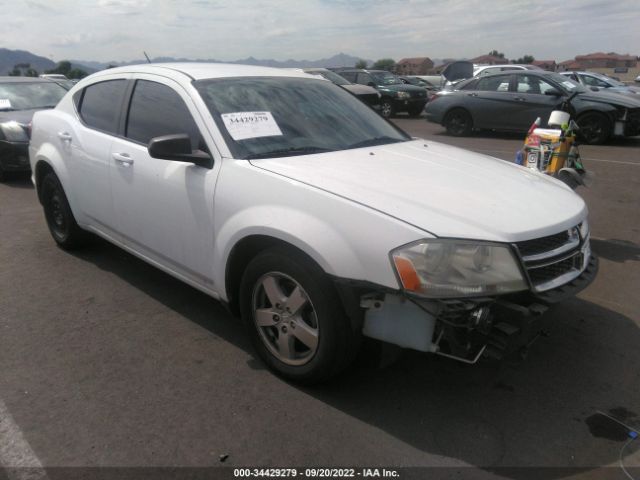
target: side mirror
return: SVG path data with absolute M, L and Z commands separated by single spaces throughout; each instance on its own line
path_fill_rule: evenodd
M 208 153 L 200 151 L 192 151 L 191 146 L 191 140 L 187 134 L 175 134 L 156 137 L 152 138 L 148 145 L 148 149 L 149 155 L 153 158 L 167 160 L 171 160 L 189 163 L 208 168 L 212 168 L 212 158 Z
M 595 86 L 591 86 L 590 89 L 592 91 L 596 92 L 600 91 L 600 88 L 599 88 Z
M 371 87 L 374 87 L 375 89 L 376 85 L 374 82 L 368 82 L 367 85 Z
M 552 88 L 550 89 L 545 91 L 545 95 L 555 96 L 559 96 L 557 97 L 564 95 L 558 89 Z

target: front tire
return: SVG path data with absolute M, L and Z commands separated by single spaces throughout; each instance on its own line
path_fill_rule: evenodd
M 41 186 L 41 201 L 44 209 L 45 217 L 50 233 L 57 244 L 62 248 L 68 250 L 74 249 L 81 246 L 86 242 L 87 234 L 78 225 L 74 217 L 65 194 L 62 186 L 58 178 L 54 173 L 50 172 L 43 178 Z
M 583 142 L 592 145 L 596 145 L 604 143 L 609 137 L 611 133 L 611 127 L 608 118 L 603 114 L 596 112 L 589 112 L 584 114 L 577 119 L 577 123 L 579 128 L 578 135 L 581 138 Z
M 351 362 L 356 352 L 355 336 L 332 282 L 316 264 L 298 251 L 277 247 L 261 253 L 250 262 L 242 278 L 239 298 L 242 317 L 256 351 L 269 368 L 286 379 L 305 384 L 319 383 L 337 375 Z
M 464 109 L 457 108 L 447 113 L 443 123 L 448 134 L 458 137 L 463 136 L 468 136 L 472 132 L 473 122 L 470 114 Z
M 380 111 L 381 115 L 385 118 L 390 118 L 394 115 L 395 111 L 394 106 L 392 101 L 388 99 L 383 99 L 380 106 Z

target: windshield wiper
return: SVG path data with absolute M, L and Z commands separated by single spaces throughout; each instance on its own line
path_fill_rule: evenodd
M 346 149 L 352 149 L 380 145 L 386 144 L 397 143 L 407 141 L 406 139 L 400 139 L 392 137 L 386 136 L 382 136 L 380 137 L 376 137 L 367 139 L 348 146 Z
M 247 160 L 253 159 L 268 158 L 291 156 L 318 153 L 328 152 L 333 150 L 326 148 L 314 146 L 308 146 L 304 147 L 293 147 L 264 152 L 249 154 L 243 158 Z

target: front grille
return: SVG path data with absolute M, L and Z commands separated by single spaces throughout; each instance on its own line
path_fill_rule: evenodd
M 535 268 L 528 268 L 529 276 L 534 285 L 539 285 L 553 280 L 563 275 L 581 267 L 582 261 L 582 255 L 578 253 L 570 257 L 551 264 Z
M 522 256 L 525 257 L 532 255 L 536 255 L 562 247 L 565 244 L 569 241 L 569 231 L 565 229 L 565 231 L 549 236 L 517 243 L 517 246 Z
M 588 239 L 580 239 L 578 226 L 570 229 L 548 236 L 516 243 L 516 247 L 520 253 L 525 269 L 533 286 L 536 291 L 543 291 L 554 288 L 579 276 L 585 265 L 585 255 L 590 255 L 588 244 Z

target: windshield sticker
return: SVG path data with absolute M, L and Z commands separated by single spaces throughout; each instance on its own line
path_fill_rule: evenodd
M 254 138 L 273 136 L 283 136 L 282 132 L 272 116 L 271 112 L 235 112 L 220 115 L 231 137 L 236 141 Z
M 576 85 L 569 81 L 563 81 L 562 84 L 567 88 L 571 90 L 575 88 L 576 86 Z
M 0 97 L 0 109 L 8 109 L 12 108 L 11 105 L 11 103 L 9 99 L 1 99 Z

